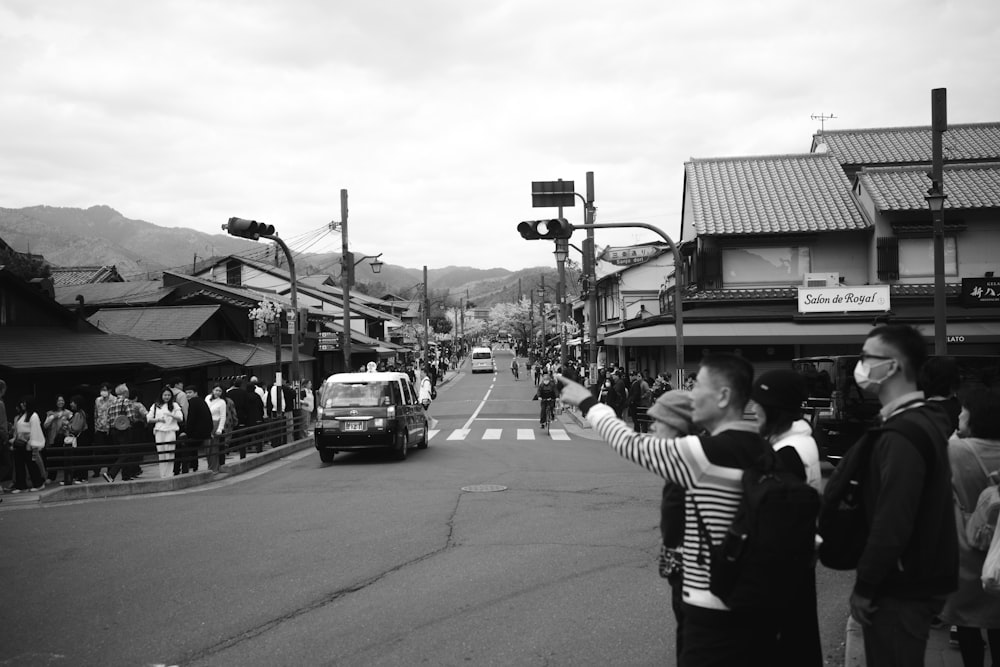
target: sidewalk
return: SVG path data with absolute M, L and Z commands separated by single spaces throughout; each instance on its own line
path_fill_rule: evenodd
M 925 667 L 963 667 L 963 662 L 957 646 L 949 644 L 949 626 L 931 629 L 925 657 Z M 844 667 L 864 667 L 866 664 L 861 627 L 853 618 L 849 618 L 846 629 L 846 645 Z M 991 664 L 987 647 L 985 664 Z

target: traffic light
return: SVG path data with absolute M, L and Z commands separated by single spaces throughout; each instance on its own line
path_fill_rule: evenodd
M 223 228 L 231 235 L 248 239 L 257 240 L 262 236 L 270 236 L 275 234 L 275 226 L 251 220 L 248 220 L 235 217 L 231 217 Z
M 574 228 L 565 218 L 558 218 L 557 219 L 526 221 L 519 223 L 517 228 L 522 237 L 529 240 L 540 240 L 567 239 L 571 237 Z

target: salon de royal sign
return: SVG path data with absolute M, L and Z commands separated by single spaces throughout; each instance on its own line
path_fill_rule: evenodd
M 876 285 L 874 286 L 839 287 L 818 287 L 812 288 L 802 287 L 798 288 L 798 312 L 803 313 L 879 311 L 887 311 L 890 307 L 890 289 L 888 285 Z

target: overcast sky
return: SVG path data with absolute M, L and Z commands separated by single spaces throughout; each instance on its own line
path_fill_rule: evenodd
M 328 222 L 340 219 L 340 189 L 349 190 L 351 248 L 406 267 L 462 265 L 513 269 L 553 263 L 551 242 L 524 242 L 516 232 L 517 221 L 554 217 L 556 210 L 531 208 L 530 181 L 570 179 L 583 194 L 586 171 L 594 171 L 599 222 L 647 221 L 679 240 L 684 162 L 692 158 L 808 152 L 819 114 L 836 115 L 827 129 L 929 125 L 931 88 L 947 87 L 949 123 L 1000 121 L 1000 2 L 993 0 L 750 1 L 588 0 L 229 0 L 0 0 L 0 207 L 109 205 L 130 218 L 213 233 L 232 215 L 272 222 L 295 249 L 340 250 L 339 233 L 316 238 Z M 649 231 L 597 231 L 598 245 L 654 240 Z M 565 216 L 581 224 L 579 204 Z

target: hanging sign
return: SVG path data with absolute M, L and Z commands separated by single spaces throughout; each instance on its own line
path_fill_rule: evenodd
M 598 259 L 611 263 L 618 266 L 625 266 L 643 263 L 665 252 L 668 248 L 662 245 L 648 245 L 650 246 L 627 247 L 608 247 L 599 255 Z

